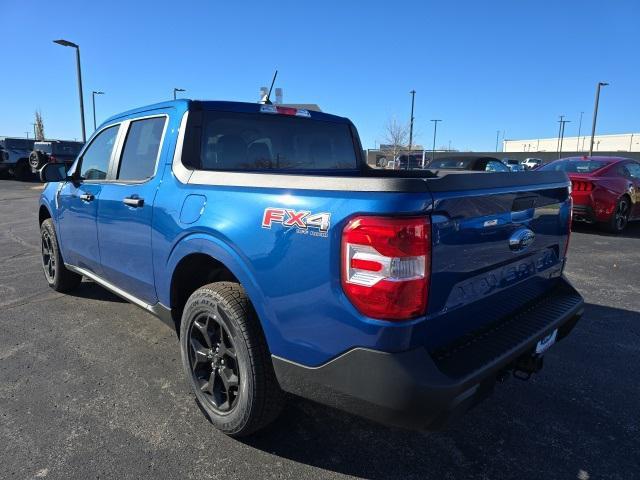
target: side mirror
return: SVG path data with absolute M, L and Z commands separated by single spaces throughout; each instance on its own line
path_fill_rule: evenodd
M 47 163 L 40 169 L 39 173 L 39 177 L 41 182 L 57 182 L 65 180 L 67 177 L 67 169 L 65 164 L 61 164 Z

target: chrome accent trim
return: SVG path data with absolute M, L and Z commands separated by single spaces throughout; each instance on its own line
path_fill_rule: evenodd
M 176 178 L 181 184 L 188 184 L 193 171 L 185 167 L 182 162 L 182 153 L 185 134 L 189 113 L 188 109 L 183 115 L 180 125 L 173 159 L 172 164 L 172 170 Z
M 159 302 L 152 305 L 140 299 L 107 281 L 96 274 L 86 269 L 65 263 L 65 267 L 69 270 L 86 277 L 120 297 L 134 304 L 159 318 L 165 323 L 171 326 L 175 326 L 171 315 L 171 309 Z

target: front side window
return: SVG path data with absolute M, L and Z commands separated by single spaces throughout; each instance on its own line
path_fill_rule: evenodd
M 165 123 L 165 116 L 132 121 L 125 141 L 117 178 L 121 180 L 145 180 L 152 177 L 155 172 L 155 168 Z
M 195 156 L 197 160 L 189 166 L 206 170 L 267 171 L 309 170 L 314 171 L 349 170 L 357 170 L 357 160 L 354 142 L 349 125 L 345 123 L 330 122 L 292 116 L 263 113 L 256 114 L 208 111 L 203 113 L 201 125 L 193 129 L 201 136 L 197 142 L 199 149 Z
M 104 130 L 97 135 L 84 153 L 81 160 L 80 167 L 80 178 L 87 180 L 102 180 L 106 179 L 111 156 L 118 132 L 119 125 L 115 125 Z

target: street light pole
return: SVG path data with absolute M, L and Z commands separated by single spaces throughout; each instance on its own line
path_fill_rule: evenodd
M 77 72 L 78 86 L 80 106 L 81 120 L 82 136 L 83 142 L 86 142 L 86 134 L 85 125 L 84 108 L 83 95 L 82 80 L 81 69 L 80 54 L 80 50 L 78 45 L 72 42 L 66 40 L 60 39 L 53 42 L 62 46 L 72 47 L 76 49 L 76 56 Z
M 433 119 L 429 121 L 435 122 L 434 123 L 434 133 L 433 142 L 432 157 L 431 161 L 433 162 L 435 160 L 436 144 L 436 143 L 437 123 L 443 121 L 440 119 Z
M 174 88 L 173 91 L 173 99 L 175 100 L 177 99 L 176 94 L 176 92 L 184 92 L 187 90 L 180 88 Z
M 599 103 L 599 99 L 601 87 L 609 85 L 608 83 L 604 82 L 598 82 L 596 90 L 595 102 L 593 118 L 591 138 L 590 143 L 589 156 L 593 156 L 593 150 L 595 133 L 596 129 L 597 118 Z
M 559 118 L 559 128 L 557 140 L 557 152 L 561 151 L 560 150 L 560 135 L 561 137 L 563 123 L 562 123 L 565 116 L 564 115 L 560 115 Z
M 498 148 L 499 138 L 500 130 L 497 130 L 496 135 L 495 151 L 498 152 Z
M 95 95 L 102 95 L 105 93 L 101 91 L 92 91 L 92 98 L 93 110 L 93 114 L 94 132 L 96 129 L 96 119 L 95 100 Z
M 417 91 L 413 90 L 409 92 L 412 96 L 411 107 L 410 123 L 409 142 L 409 155 L 411 151 L 413 143 L 413 136 L 414 114 L 414 108 L 415 94 L 416 92 Z
M 560 120 L 561 125 L 561 129 L 560 142 L 559 147 L 558 158 L 562 157 L 561 156 L 562 151 L 564 134 L 565 128 L 565 124 L 571 122 L 568 120 Z

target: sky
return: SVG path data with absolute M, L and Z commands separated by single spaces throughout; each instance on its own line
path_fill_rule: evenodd
M 51 43 L 60 37 L 80 44 L 87 130 L 93 132 L 91 91 L 106 92 L 95 99 L 98 123 L 118 112 L 172 98 L 173 87 L 186 88 L 185 98 L 256 102 L 260 87 L 269 84 L 275 68 L 279 71 L 276 85 L 284 89 L 284 103 L 316 103 L 326 112 L 349 117 L 357 126 L 365 149 L 384 143 L 385 125 L 393 118 L 406 123 L 410 117 L 411 90 L 415 89 L 415 142 L 432 148 L 434 119 L 440 119 L 437 144 L 461 150 L 495 150 L 496 132 L 509 139 L 552 137 L 558 134 L 558 115 L 565 115 L 570 122 L 565 129 L 566 136 L 577 134 L 580 112 L 584 112 L 582 132 L 590 131 L 595 89 L 598 80 L 611 83 L 602 90 L 598 123 L 598 134 L 640 132 L 640 0 L 574 0 L 306 1 L 210 1 L 116 0 L 109 1 L 0 0 L 2 32 L 0 40 L 0 135 L 24 136 L 32 127 L 35 109 L 42 112 L 47 138 L 81 138 L 74 50 Z

